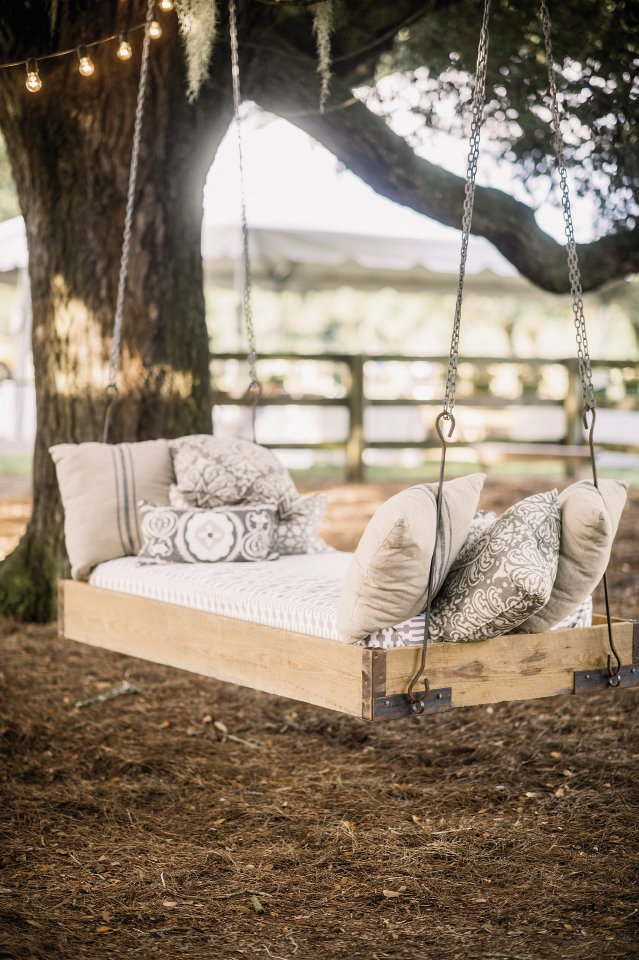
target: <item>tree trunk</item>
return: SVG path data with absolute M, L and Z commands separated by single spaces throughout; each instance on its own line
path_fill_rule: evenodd
M 134 58 L 124 63 L 115 58 L 115 42 L 91 50 L 96 72 L 89 78 L 80 77 L 74 57 L 47 62 L 42 69 L 43 90 L 34 95 L 26 91 L 23 70 L 0 70 L 0 123 L 6 138 L 26 225 L 33 307 L 33 345 L 37 406 L 33 516 L 19 547 L 0 566 L 0 611 L 22 618 L 45 621 L 56 616 L 56 579 L 69 571 L 62 529 L 62 510 L 53 463 L 47 449 L 54 443 L 102 440 L 108 361 L 112 335 L 140 63 L 141 33 L 137 33 Z M 183 54 L 173 17 L 160 41 L 152 43 L 134 214 L 129 275 L 125 299 L 119 396 L 113 408 L 110 440 L 118 442 L 211 431 L 211 396 L 200 243 L 204 179 L 232 114 L 228 84 L 220 79 L 194 108 L 186 105 Z M 229 63 L 221 56 L 221 77 L 230 75 Z

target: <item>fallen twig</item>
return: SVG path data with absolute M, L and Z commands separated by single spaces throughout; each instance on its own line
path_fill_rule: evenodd
M 76 701 L 74 705 L 78 709 L 98 703 L 107 701 L 126 694 L 141 694 L 144 692 L 126 679 L 118 685 L 108 690 L 83 700 Z

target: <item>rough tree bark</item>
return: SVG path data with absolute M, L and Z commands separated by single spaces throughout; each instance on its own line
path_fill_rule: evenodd
M 141 36 L 137 34 L 137 56 L 125 63 L 115 58 L 115 42 L 92 50 L 96 73 L 90 78 L 80 77 L 74 57 L 41 66 L 43 88 L 36 96 L 25 90 L 23 70 L 0 70 L 0 123 L 5 134 L 27 229 L 33 308 L 33 344 L 37 406 L 33 517 L 17 549 L 0 567 L 0 610 L 26 619 L 47 620 L 55 615 L 55 582 L 68 569 L 62 533 L 62 510 L 49 445 L 101 439 L 105 407 L 104 394 L 113 322 L 140 61 Z M 212 159 L 231 118 L 231 95 L 226 81 L 214 83 L 195 108 L 185 103 L 183 54 L 174 23 L 165 25 L 164 37 L 152 45 L 135 208 L 130 268 L 124 316 L 120 394 L 112 419 L 112 438 L 120 441 L 212 431 L 209 362 L 200 249 L 203 184 Z M 114 24 L 92 20 L 89 35 L 109 35 Z M 138 4 L 136 22 L 144 21 L 144 5 Z M 231 72 L 228 63 L 220 65 L 222 78 Z

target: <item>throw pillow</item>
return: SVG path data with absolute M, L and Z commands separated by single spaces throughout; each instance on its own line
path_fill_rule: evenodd
M 139 562 L 149 564 L 254 561 L 278 558 L 271 548 L 276 509 L 271 505 L 253 505 L 214 510 L 181 510 L 140 501 L 141 527 L 144 543 L 138 555 Z
M 435 550 L 435 569 L 434 596 L 441 585 L 468 533 L 476 509 L 484 478 L 484 474 L 475 474 L 444 482 L 440 533 L 436 537 L 436 508 L 437 484 L 418 484 L 391 498 L 379 508 L 368 524 L 350 564 L 341 593 L 338 609 L 338 629 L 343 642 L 355 642 L 376 631 L 402 623 L 422 611 L 426 603 L 431 559 Z
M 556 490 L 527 498 L 508 509 L 485 532 L 459 553 L 439 594 L 433 601 L 430 628 L 433 638 L 451 642 L 477 641 L 511 632 L 545 604 L 549 599 L 557 570 L 560 538 L 560 517 L 557 494 Z
M 114 445 L 94 442 L 53 445 L 49 450 L 55 464 L 65 516 L 64 523 L 66 545 L 74 579 L 81 579 L 88 576 L 93 567 L 102 562 L 137 553 L 141 546 L 140 523 L 137 502 L 140 497 L 161 504 L 169 504 L 168 489 L 174 477 L 171 457 L 167 440 L 155 440 Z
M 301 498 L 299 510 L 291 520 L 277 521 L 274 530 L 272 547 L 279 555 L 316 554 L 336 552 L 316 533 L 326 509 L 327 496 L 323 493 L 318 493 L 307 498 Z M 181 509 L 189 509 L 189 505 L 180 493 L 176 484 L 170 484 L 169 495 L 171 506 Z
M 194 435 L 180 438 L 169 442 L 179 492 L 190 507 L 210 509 L 220 506 L 259 503 L 271 503 L 277 506 L 278 519 L 290 519 L 299 510 L 301 498 L 288 472 L 270 451 L 251 442 L 235 438 L 218 438 L 208 435 Z
M 561 542 L 557 574 L 549 600 L 541 610 L 521 624 L 518 632 L 542 632 L 549 629 L 569 615 L 592 593 L 604 574 L 609 561 L 612 545 L 626 500 L 627 484 L 615 480 L 600 479 L 598 491 L 591 481 L 584 481 L 571 485 L 560 494 L 558 500 L 561 513 Z
M 276 523 L 273 539 L 273 548 L 281 555 L 314 554 L 334 553 L 336 551 L 316 533 L 323 518 L 326 507 L 327 497 L 326 493 L 318 493 L 310 497 L 301 499 L 299 508 L 294 517 L 288 520 L 281 520 Z

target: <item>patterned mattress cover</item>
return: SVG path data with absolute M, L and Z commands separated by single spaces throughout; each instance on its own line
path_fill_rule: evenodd
M 125 557 L 99 564 L 88 579 L 91 585 L 313 636 L 338 641 L 337 608 L 343 582 L 352 554 L 337 551 L 329 554 L 281 556 L 278 560 L 249 563 L 207 563 L 152 565 L 140 565 L 136 557 Z M 359 643 L 366 646 L 389 648 L 422 643 L 424 616 L 419 615 L 397 626 L 378 631 Z M 592 602 L 589 598 L 576 612 L 555 628 L 591 624 Z

